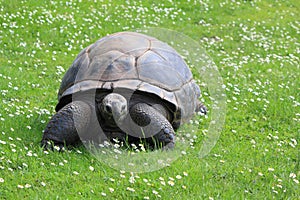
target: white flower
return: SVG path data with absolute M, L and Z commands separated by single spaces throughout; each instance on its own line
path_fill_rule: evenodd
M 249 142 L 254 145 L 256 144 L 256 141 L 253 139 Z
M 182 179 L 182 176 L 181 175 L 177 175 L 176 178 L 178 179 Z
M 29 151 L 26 155 L 30 157 L 32 156 L 32 152 Z
M 76 171 L 74 171 L 73 174 L 78 175 L 80 174 Z
M 274 171 L 274 168 L 269 167 L 268 170 L 269 171 Z
M 143 180 L 145 183 L 149 182 L 147 181 L 149 180 L 144 178 Z
M 152 193 L 156 195 L 160 194 L 155 190 L 153 190 Z
M 60 147 L 58 146 L 54 146 L 54 148 L 56 151 L 60 151 Z
M 135 189 L 130 187 L 127 187 L 126 190 L 133 192 L 135 192 Z
M 174 186 L 175 185 L 174 181 L 170 180 L 169 179 L 168 183 L 170 186 Z
M 116 179 L 110 178 L 108 179 L 112 182 L 116 181 L 114 180 Z
M 135 184 L 135 177 L 134 176 L 130 176 L 129 181 L 129 182 L 133 184 L 134 182 Z
M 278 194 L 278 191 L 274 190 L 271 191 L 273 192 L 277 194 Z
M 295 139 L 291 139 L 291 140 L 295 146 L 296 144 L 297 146 L 297 140 Z
M 122 174 L 120 174 L 121 179 L 122 178 L 126 178 L 126 176 Z
M 296 178 L 296 174 L 294 173 L 290 173 L 289 177 L 295 179 Z
M 89 169 L 92 171 L 94 171 L 94 167 L 90 166 L 89 165 Z
M 6 142 L 1 140 L 0 139 L 0 144 L 4 144 L 2 145 L 6 144 Z

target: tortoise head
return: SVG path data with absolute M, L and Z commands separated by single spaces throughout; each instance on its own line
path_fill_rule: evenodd
M 115 124 L 122 123 L 122 121 L 126 118 L 128 111 L 127 104 L 127 100 L 122 95 L 115 93 L 110 93 L 103 99 L 101 104 L 99 106 L 101 114 L 104 119 L 111 124 Z

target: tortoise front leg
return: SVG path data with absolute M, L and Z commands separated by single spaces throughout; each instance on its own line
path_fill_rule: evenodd
M 146 138 L 146 141 L 155 146 L 156 148 L 162 146 L 164 150 L 165 149 L 171 149 L 174 147 L 175 141 L 175 132 L 172 126 L 165 116 L 162 115 L 159 111 L 145 103 L 138 103 L 130 108 L 130 114 L 133 121 L 139 126 L 139 130 L 138 131 L 136 127 L 134 132 L 139 131 L 143 131 L 143 137 L 145 138 L 139 137 L 142 139 Z
M 65 145 L 73 145 L 79 142 L 80 140 L 77 130 L 81 131 L 87 129 L 88 127 L 92 110 L 91 106 L 86 103 L 82 101 L 75 101 L 66 105 L 53 116 L 45 128 L 41 144 L 45 149 L 53 148 L 52 144 L 53 145 L 57 146 L 61 149 Z

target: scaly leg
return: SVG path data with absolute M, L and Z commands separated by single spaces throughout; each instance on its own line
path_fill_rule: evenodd
M 161 146 L 165 149 L 173 149 L 175 142 L 175 132 L 172 126 L 165 116 L 162 115 L 159 111 L 145 103 L 138 103 L 130 108 L 130 114 L 132 119 L 136 124 L 140 128 L 135 128 L 135 132 L 138 131 L 143 131 L 144 136 L 139 138 L 143 139 L 145 138 L 147 142 L 151 143 L 155 148 L 161 147 Z
M 82 101 L 75 101 L 66 105 L 53 116 L 50 121 L 45 128 L 41 144 L 45 149 L 53 148 L 52 144 L 53 145 L 57 146 L 61 149 L 65 145 L 73 145 L 79 142 L 80 140 L 78 133 L 78 131 L 84 130 L 88 127 L 92 111 L 92 107 L 88 104 Z

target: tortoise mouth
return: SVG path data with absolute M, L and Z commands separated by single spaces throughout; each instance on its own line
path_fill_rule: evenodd
M 113 118 L 117 125 L 118 124 L 123 124 L 127 116 L 127 112 L 119 113 L 114 113 L 113 111 L 112 116 Z

